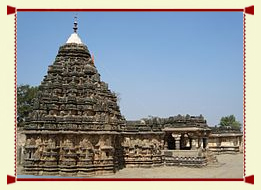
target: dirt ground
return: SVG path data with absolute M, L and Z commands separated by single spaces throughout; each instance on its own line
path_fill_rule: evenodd
M 114 174 L 109 175 L 97 176 L 91 178 L 243 178 L 243 154 L 227 154 L 225 155 L 218 155 L 216 156 L 219 162 L 219 164 L 215 166 L 208 166 L 201 168 L 176 167 L 176 166 L 169 167 L 163 166 L 164 167 L 148 168 L 125 168 L 121 170 Z M 43 178 L 48 176 L 34 176 L 18 175 L 18 177 L 25 178 L 32 177 L 36 178 L 39 177 Z M 22 167 L 18 167 L 18 174 L 20 173 Z
M 219 166 L 208 166 L 201 168 L 175 167 L 177 166 L 169 167 L 145 168 L 127 168 L 123 169 L 112 175 L 102 176 L 96 176 L 102 178 L 243 178 L 243 154 L 234 154 L 230 155 L 216 155 L 219 162 Z

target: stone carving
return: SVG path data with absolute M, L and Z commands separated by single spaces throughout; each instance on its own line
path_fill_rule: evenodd
M 122 143 L 122 145 L 124 148 L 124 158 L 126 166 L 127 167 L 147 167 L 158 166 L 162 164 L 161 145 L 161 140 L 156 139 L 160 137 L 157 135 L 153 134 L 151 135 L 147 135 L 147 139 L 142 136 L 134 138 L 132 137 L 125 137 Z

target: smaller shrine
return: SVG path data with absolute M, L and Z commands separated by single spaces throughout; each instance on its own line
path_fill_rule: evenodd
M 186 166 L 201 167 L 206 165 L 211 162 L 217 162 L 216 158 L 208 151 L 208 138 L 212 130 L 208 126 L 206 121 L 202 115 L 198 116 L 185 115 L 187 116 L 178 115 L 168 118 L 158 118 L 158 117 L 136 121 L 127 121 L 126 128 L 129 131 L 136 131 L 136 134 L 132 134 L 129 138 L 125 137 L 126 142 L 125 149 L 125 160 L 132 160 L 132 162 L 125 162 L 126 166 L 137 167 L 149 165 L 154 166 L 152 159 L 149 164 L 145 164 L 146 162 L 141 161 L 146 160 L 146 156 L 142 156 L 139 149 L 139 145 L 145 144 L 148 146 L 140 147 L 142 150 L 146 150 L 146 147 L 154 147 L 151 152 L 155 153 L 150 157 L 157 161 L 156 166 L 162 165 L 171 166 Z M 138 154 L 142 159 L 136 159 Z M 138 134 L 142 137 L 146 139 L 138 138 Z M 134 143 L 134 146 L 129 146 Z
M 231 153 L 233 154 L 238 153 L 242 153 L 243 151 L 243 133 L 239 130 L 241 129 L 234 129 L 228 126 L 228 127 L 219 128 L 215 127 L 211 127 L 211 133 L 209 137 L 209 143 L 208 141 L 209 146 L 209 150 L 217 154 Z

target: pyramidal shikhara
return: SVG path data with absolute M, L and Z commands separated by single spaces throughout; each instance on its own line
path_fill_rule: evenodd
M 25 159 L 24 169 L 26 173 L 48 175 L 52 175 L 72 173 L 89 173 L 98 172 L 115 171 L 116 163 L 119 153 L 119 131 L 124 126 L 125 121 L 120 112 L 116 95 L 108 89 L 108 84 L 100 80 L 100 75 L 97 70 L 87 46 L 81 40 L 77 32 L 78 28 L 76 18 L 73 26 L 74 31 L 70 36 L 66 43 L 60 47 L 53 64 L 48 67 L 48 71 L 40 85 L 38 94 L 34 102 L 33 110 L 26 120 L 25 130 L 26 138 L 26 144 L 25 148 L 27 156 Z

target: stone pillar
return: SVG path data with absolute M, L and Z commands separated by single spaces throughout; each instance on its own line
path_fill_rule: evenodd
M 196 139 L 194 138 L 192 138 L 191 150 L 196 150 Z
M 198 139 L 198 143 L 197 148 L 203 147 L 202 142 L 203 144 L 202 138 L 200 136 Z
M 195 140 L 196 144 L 196 148 L 199 148 L 200 142 L 198 141 L 200 141 L 199 137 L 196 137 Z
M 185 146 L 188 147 L 190 146 L 190 139 L 186 142 Z
M 175 138 L 175 148 L 176 150 L 180 150 L 180 137 L 176 137 L 178 138 Z
M 168 150 L 168 142 L 166 140 L 163 144 L 164 146 L 164 150 Z
M 175 136 L 173 133 L 172 137 L 173 136 L 175 140 L 175 150 L 180 150 L 180 139 L 181 135 L 179 135 L 175 134 Z

